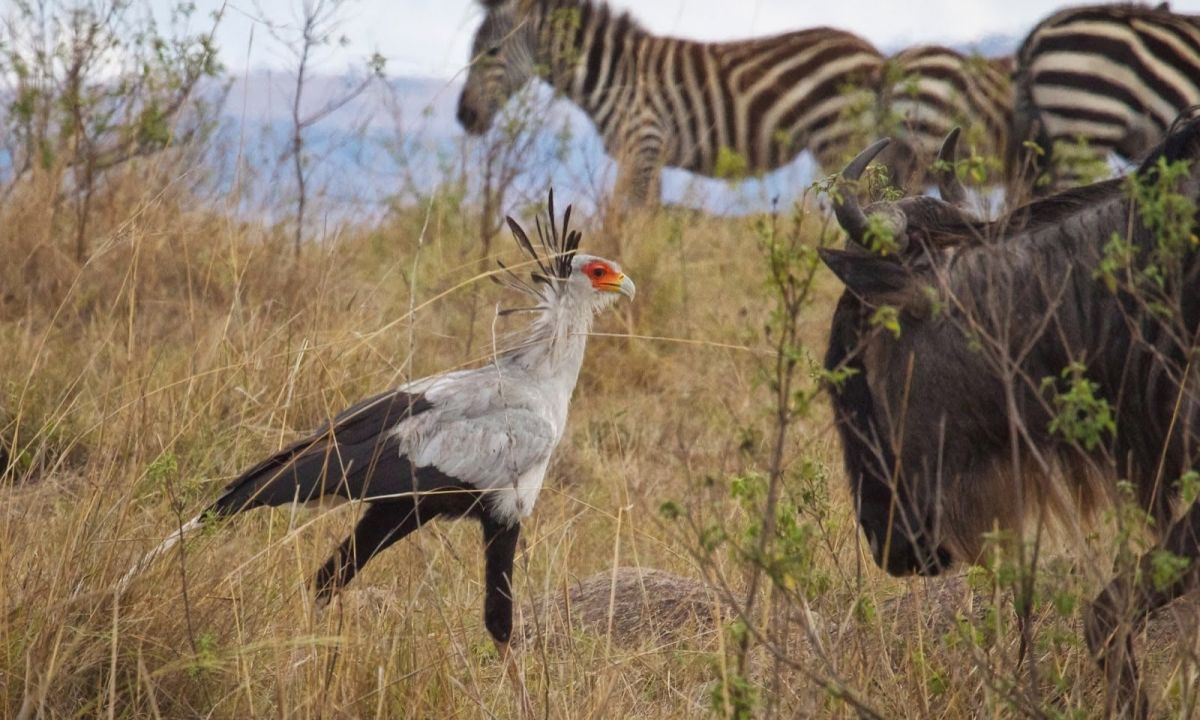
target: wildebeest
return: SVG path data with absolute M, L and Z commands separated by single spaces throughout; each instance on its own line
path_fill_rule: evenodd
M 835 416 L 859 520 L 877 563 L 891 574 L 936 574 L 954 562 L 979 560 L 986 533 L 996 527 L 1025 532 L 1045 521 L 1069 525 L 1119 496 L 1118 480 L 1128 480 L 1137 503 L 1152 518 L 1159 549 L 1139 559 L 1136 571 L 1122 571 L 1084 611 L 1088 644 L 1108 673 L 1112 707 L 1141 716 L 1147 711 L 1132 653 L 1130 631 L 1152 611 L 1196 585 L 1200 552 L 1200 505 L 1180 508 L 1180 480 L 1200 466 L 1200 378 L 1196 349 L 1200 318 L 1200 260 L 1193 230 L 1200 182 L 1200 119 L 1181 117 L 1136 172 L 1135 183 L 1117 178 L 1042 199 L 987 222 L 944 200 L 915 196 L 862 209 L 851 192 L 841 192 L 834 209 L 849 238 L 848 250 L 822 250 L 822 258 L 847 286 L 834 313 L 825 367 L 842 375 L 831 387 Z M 1152 570 L 1163 550 L 1187 560 L 1168 578 Z M 846 168 L 842 177 L 856 179 L 885 142 L 870 147 Z M 897 322 L 879 323 L 882 311 Z

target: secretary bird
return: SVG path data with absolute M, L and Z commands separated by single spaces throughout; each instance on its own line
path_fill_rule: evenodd
M 634 297 L 635 285 L 615 262 L 577 252 L 581 234 L 569 229 L 571 207 L 564 214 L 561 228 L 556 226 L 551 191 L 548 230 L 536 223 L 544 258 L 517 222 L 506 218 L 516 240 L 535 268 L 528 284 L 502 264 L 498 281 L 534 299 L 535 306 L 505 311 L 537 314 L 526 333 L 482 367 L 439 374 L 412 382 L 355 404 L 311 435 L 293 443 L 240 474 L 217 500 L 142 558 L 118 583 L 119 593 L 147 564 L 211 518 L 222 518 L 258 507 L 311 502 L 330 495 L 368 504 L 354 530 L 317 572 L 313 582 L 319 607 L 325 605 L 372 557 L 436 517 L 472 517 L 481 522 L 485 552 L 484 622 L 523 699 L 524 691 L 509 653 L 513 601 L 511 578 L 521 519 L 532 512 L 554 450 L 561 440 L 594 314 L 611 305 L 619 295 Z

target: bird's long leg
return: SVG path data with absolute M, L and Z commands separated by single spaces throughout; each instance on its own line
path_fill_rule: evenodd
M 499 655 L 521 704 L 523 715 L 532 718 L 532 708 L 521 677 L 519 668 L 510 648 L 513 610 L 512 574 L 515 554 L 520 532 L 520 524 L 509 525 L 491 519 L 485 512 L 482 522 L 486 556 L 484 622 L 496 645 Z
M 419 513 L 413 500 L 409 498 L 402 498 L 394 501 L 371 503 L 360 518 L 352 534 L 346 538 L 316 574 L 313 582 L 318 606 L 326 605 L 334 594 L 349 583 L 374 555 L 413 532 L 438 513 Z

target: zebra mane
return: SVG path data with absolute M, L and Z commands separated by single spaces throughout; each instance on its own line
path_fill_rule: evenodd
M 616 9 L 603 0 L 525 0 L 524 7 L 528 10 L 534 10 L 544 19 L 557 11 L 577 9 L 582 11 L 586 9 L 596 14 L 596 19 L 591 22 L 614 22 L 619 23 L 629 30 L 637 32 L 648 32 L 629 11 Z
M 506 220 L 518 245 L 536 266 L 529 276 L 532 284 L 525 281 L 501 261 L 496 261 L 505 274 L 492 277 L 497 282 L 546 303 L 545 290 L 556 291 L 560 282 L 564 282 L 570 277 L 573 259 L 577 251 L 582 235 L 580 231 L 570 229 L 572 206 L 568 205 L 563 215 L 561 227 L 556 223 L 553 189 L 548 193 L 548 221 L 545 228 L 538 217 L 535 222 L 541 254 L 521 226 L 512 216 L 506 216 Z M 524 308 L 501 311 L 506 314 L 525 310 L 542 309 L 540 305 L 536 308 Z

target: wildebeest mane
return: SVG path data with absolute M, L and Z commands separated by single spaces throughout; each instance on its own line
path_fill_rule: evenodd
M 1097 204 L 1123 195 L 1124 178 L 1114 178 L 1101 182 L 1067 190 L 1051 196 L 1034 200 L 1007 213 L 992 223 L 987 232 L 990 237 L 1001 237 L 1016 232 L 1035 232 L 1042 228 L 1060 225 L 1068 216 L 1094 208 Z

